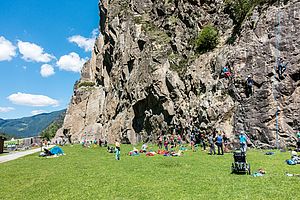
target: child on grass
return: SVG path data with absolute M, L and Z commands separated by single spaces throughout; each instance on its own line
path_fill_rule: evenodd
M 115 141 L 115 145 L 116 149 L 115 154 L 116 160 L 120 160 L 120 144 L 116 139 Z

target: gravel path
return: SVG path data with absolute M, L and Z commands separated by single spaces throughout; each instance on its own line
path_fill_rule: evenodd
M 36 148 L 38 149 L 35 149 L 19 152 L 14 153 L 2 156 L 0 156 L 0 163 L 2 163 L 17 159 L 21 157 L 25 157 L 24 156 L 39 152 L 41 151 L 41 148 Z M 47 147 L 49 149 L 55 146 L 56 145 L 49 145 L 51 146 Z

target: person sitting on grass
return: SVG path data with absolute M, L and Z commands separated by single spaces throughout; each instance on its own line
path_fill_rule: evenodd
M 115 148 L 113 147 L 107 146 L 107 152 L 110 153 L 115 153 Z
M 138 156 L 139 154 L 139 152 L 137 148 L 135 146 L 132 151 L 129 152 L 129 155 L 132 156 Z
M 141 152 L 144 153 L 148 152 L 147 151 L 148 146 L 146 145 L 148 144 L 144 143 L 141 148 Z
M 174 152 L 171 153 L 171 156 L 178 157 L 178 156 L 182 156 L 183 154 L 182 150 L 179 150 L 178 153 Z

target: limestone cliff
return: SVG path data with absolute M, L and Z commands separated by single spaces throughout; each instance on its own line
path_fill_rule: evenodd
M 257 4 L 238 25 L 227 3 L 221 0 L 99 0 L 100 16 L 100 34 L 95 44 L 91 59 L 83 67 L 80 80 L 74 85 L 74 93 L 65 118 L 63 128 L 57 134 L 66 133 L 75 141 L 83 138 L 106 138 L 111 142 L 118 137 L 124 142 L 136 143 L 145 138 L 153 139 L 160 129 L 164 129 L 174 124 L 180 124 L 184 127 L 194 125 L 203 130 L 218 128 L 222 129 L 232 137 L 239 130 L 247 130 L 255 147 L 274 146 L 276 137 L 276 112 L 278 112 L 278 129 L 280 145 L 290 145 L 294 140 L 294 129 L 300 127 L 300 36 L 300 1 L 292 0 L 280 3 Z M 201 54 L 196 53 L 194 42 L 200 32 L 208 23 L 217 29 L 220 37 L 218 45 L 214 50 Z M 284 78 L 279 80 L 274 68 L 279 55 L 289 62 Z M 245 80 L 250 73 L 255 81 L 253 97 L 245 96 Z M 234 75 L 232 81 L 220 76 L 223 65 L 230 65 Z

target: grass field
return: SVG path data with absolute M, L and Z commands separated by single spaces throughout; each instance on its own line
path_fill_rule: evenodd
M 290 166 L 283 162 L 290 157 L 289 153 L 276 152 L 274 156 L 267 156 L 261 151 L 250 151 L 247 156 L 247 160 L 251 164 L 252 172 L 263 167 L 267 173 L 264 177 L 254 177 L 247 175 L 236 175 L 231 173 L 232 154 L 227 154 L 223 156 L 211 156 L 202 151 L 195 152 L 187 151 L 183 157 L 164 157 L 159 155 L 152 157 L 147 157 L 143 155 L 136 157 L 127 156 L 127 152 L 133 147 L 122 145 L 121 161 L 116 161 L 113 154 L 107 153 L 105 148 L 99 148 L 84 149 L 80 146 L 62 147 L 67 155 L 56 158 L 40 158 L 35 154 L 6 163 L 0 164 L 0 199 L 120 199 L 300 199 L 300 177 L 286 177 L 285 172 L 300 174 L 300 165 Z

